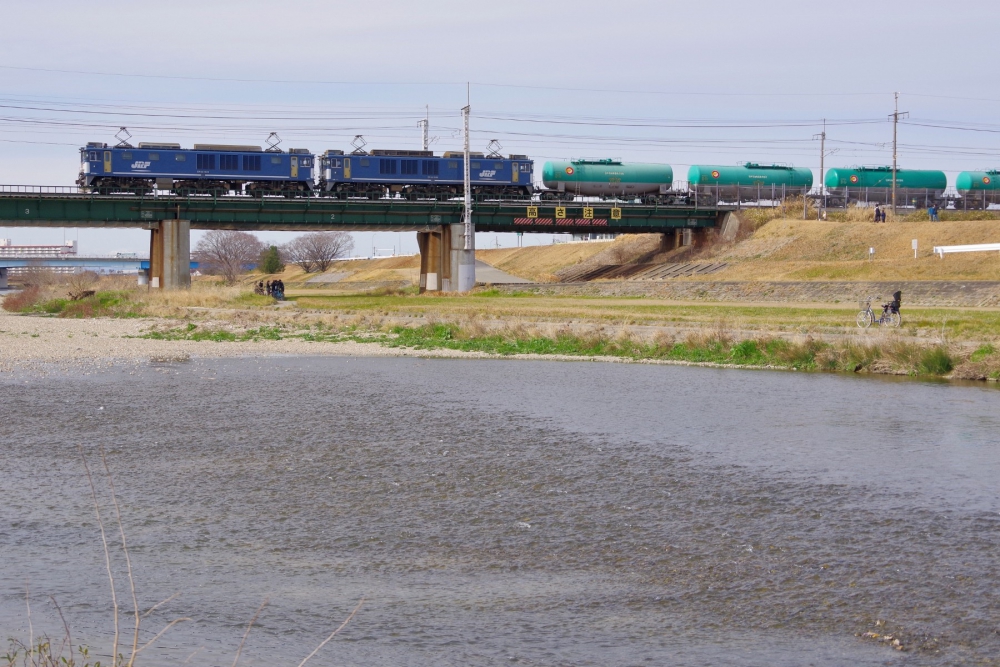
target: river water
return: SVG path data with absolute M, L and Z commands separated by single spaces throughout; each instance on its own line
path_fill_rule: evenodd
M 190 617 L 141 654 L 139 665 L 230 665 L 247 623 L 265 597 L 270 601 L 246 640 L 240 665 L 297 665 L 365 596 L 365 604 L 347 627 L 312 660 L 311 665 L 895 665 L 1000 664 L 1000 393 L 995 388 L 818 374 L 593 363 L 363 358 L 273 358 L 197 361 L 111 368 L 90 374 L 6 375 L 0 380 L 0 463 L 6 478 L 0 509 L 0 635 L 28 638 L 24 585 L 30 585 L 34 633 L 62 628 L 48 595 L 57 599 L 78 641 L 107 652 L 112 632 L 111 606 L 100 538 L 78 448 L 82 445 L 96 474 L 103 445 L 116 482 L 142 609 L 180 593 L 143 621 L 143 643 L 173 618 Z M 97 476 L 123 608 L 132 607 L 104 477 Z M 856 634 L 888 631 L 903 639 L 904 653 Z

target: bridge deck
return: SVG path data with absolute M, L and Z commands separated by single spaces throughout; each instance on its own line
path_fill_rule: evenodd
M 461 223 L 462 219 L 462 201 L 384 199 L 378 200 L 343 200 L 318 197 L 289 199 L 278 197 L 171 195 L 149 196 L 105 195 L 53 192 L 40 188 L 45 191 L 0 192 L 0 225 L 26 227 L 155 227 L 159 221 L 172 219 L 189 220 L 193 229 L 396 231 L 427 231 L 441 225 Z M 478 231 L 568 233 L 592 232 L 639 233 L 714 226 L 719 215 L 733 207 L 710 207 L 630 204 L 606 202 L 534 202 L 527 200 L 483 200 L 474 203 L 474 222 Z

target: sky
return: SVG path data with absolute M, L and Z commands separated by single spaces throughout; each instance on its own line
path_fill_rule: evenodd
M 826 167 L 891 164 L 894 92 L 908 117 L 899 126 L 899 166 L 947 171 L 1000 167 L 1000 86 L 991 69 L 1000 51 L 995 36 L 1000 4 L 979 3 L 974 15 L 922 0 L 842 0 L 835 4 L 801 0 L 647 2 L 414 0 L 260 2 L 256 0 L 154 3 L 108 0 L 98 3 L 8 0 L 4 5 L 5 38 L 0 43 L 0 184 L 73 185 L 79 170 L 78 148 L 89 140 L 113 143 L 118 127 L 127 126 L 135 141 L 258 144 L 274 130 L 288 147 L 350 150 L 353 137 L 362 134 L 369 148 L 420 148 L 419 120 L 429 113 L 433 151 L 461 149 L 460 110 L 470 98 L 473 150 L 483 150 L 495 138 L 506 152 L 532 156 L 538 180 L 544 160 L 605 157 L 670 164 L 681 182 L 692 164 L 783 163 L 812 169 L 819 177 L 821 132 L 826 118 Z M 148 231 L 0 228 L 0 237 L 19 243 L 50 243 L 79 238 L 83 254 L 148 251 Z M 416 252 L 415 234 L 358 233 L 356 250 Z M 514 246 L 514 236 L 479 233 L 476 247 Z M 262 240 L 281 244 L 293 234 L 261 232 Z M 551 243 L 552 235 L 527 235 L 524 243 Z

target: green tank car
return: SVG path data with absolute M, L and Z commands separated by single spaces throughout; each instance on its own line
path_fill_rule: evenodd
M 748 162 L 741 165 L 732 166 L 712 165 L 693 165 L 688 172 L 689 188 L 696 197 L 698 202 L 708 204 L 719 202 L 745 202 L 765 200 L 777 200 L 793 195 L 802 194 L 810 189 L 813 183 L 813 175 L 810 169 L 775 164 L 769 165 Z
M 956 208 L 967 209 L 985 209 L 991 204 L 1000 204 L 1000 170 L 992 170 L 988 171 L 964 171 L 958 174 L 955 184 L 960 200 L 956 200 Z
M 575 196 L 610 198 L 638 198 L 643 200 L 656 199 L 669 195 L 672 189 L 673 171 L 670 165 L 662 164 L 625 163 L 611 159 L 594 160 L 550 161 L 545 163 L 543 169 L 543 183 L 549 192 L 543 192 L 543 198 L 570 199 Z
M 827 202 L 828 206 L 846 206 L 860 203 L 885 205 L 891 204 L 892 192 L 892 166 L 882 167 L 855 167 L 830 169 L 825 175 L 824 184 L 828 193 Z M 912 206 L 916 208 L 925 208 L 931 205 L 941 206 L 946 203 L 944 192 L 947 187 L 947 177 L 943 171 L 929 170 L 896 169 L 896 206 Z

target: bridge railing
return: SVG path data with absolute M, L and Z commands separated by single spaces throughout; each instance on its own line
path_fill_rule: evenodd
M 78 194 L 81 192 L 78 186 L 50 186 L 28 185 L 18 185 L 0 185 L 0 193 L 15 194 Z

